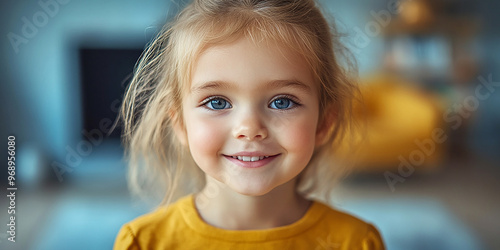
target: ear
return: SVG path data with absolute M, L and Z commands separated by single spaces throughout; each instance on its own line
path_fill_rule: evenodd
M 337 110 L 332 107 L 329 107 L 329 108 L 325 110 L 323 119 L 320 122 L 317 127 L 316 134 L 316 146 L 320 146 L 327 142 L 330 130 L 332 126 L 333 126 L 337 119 Z
M 173 131 L 176 137 L 183 146 L 187 146 L 188 144 L 187 135 L 184 124 L 180 116 L 177 112 L 170 112 L 170 120 L 171 118 L 173 127 Z

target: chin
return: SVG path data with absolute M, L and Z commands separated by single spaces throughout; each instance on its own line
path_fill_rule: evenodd
M 244 186 L 239 185 L 237 186 L 231 186 L 231 189 L 236 192 L 242 195 L 256 197 L 265 195 L 271 192 L 275 187 L 273 186 L 256 185 Z

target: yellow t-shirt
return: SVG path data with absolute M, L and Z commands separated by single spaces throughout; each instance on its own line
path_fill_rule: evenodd
M 375 227 L 352 216 L 335 210 L 315 200 L 302 218 L 290 225 L 275 228 L 260 230 L 227 230 L 214 227 L 203 221 L 197 212 L 192 194 L 167 207 L 160 208 L 153 212 L 142 216 L 124 225 L 119 232 L 114 245 L 114 250 L 131 249 L 256 249 L 262 250 L 269 249 L 350 249 L 375 250 L 384 249 L 383 241 Z

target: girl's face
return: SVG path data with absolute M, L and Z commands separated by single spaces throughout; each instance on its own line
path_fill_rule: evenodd
M 317 131 L 319 111 L 318 90 L 309 67 L 301 57 L 281 47 L 264 43 L 256 44 L 243 37 L 234 43 L 209 47 L 199 57 L 193 68 L 190 88 L 184 96 L 183 103 L 184 130 L 177 129 L 178 133 L 188 145 L 193 158 L 199 167 L 211 178 L 221 182 L 240 194 L 255 196 L 266 194 L 273 189 L 294 179 L 308 164 L 321 134 Z

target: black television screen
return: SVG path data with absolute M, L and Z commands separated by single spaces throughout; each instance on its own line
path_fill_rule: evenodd
M 143 50 L 142 48 L 134 49 L 85 48 L 79 48 L 82 110 L 83 120 L 82 137 L 88 140 L 87 134 L 100 131 L 105 140 L 114 139 L 120 139 L 121 127 L 117 126 L 113 132 L 108 136 L 106 130 L 109 126 L 110 121 L 114 123 L 119 111 L 119 107 L 122 101 L 125 90 L 131 79 L 135 63 L 139 58 Z

